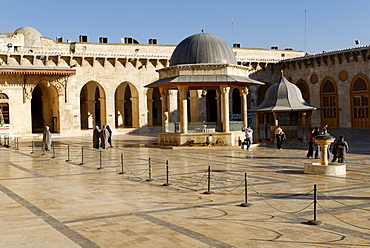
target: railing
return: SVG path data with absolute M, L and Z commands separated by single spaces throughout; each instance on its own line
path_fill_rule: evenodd
M 222 123 L 220 122 L 189 122 L 188 125 L 188 131 L 189 133 L 196 132 L 222 132 Z M 180 133 L 180 122 L 173 122 L 166 124 L 166 132 L 169 133 Z M 230 121 L 229 124 L 229 130 L 232 131 L 242 131 L 242 130 L 244 126 L 244 122 L 242 121 Z

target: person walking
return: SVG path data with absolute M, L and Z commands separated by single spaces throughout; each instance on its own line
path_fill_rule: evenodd
M 314 128 L 310 128 L 312 129 L 308 132 L 308 143 L 309 147 L 308 152 L 306 156 L 308 158 L 313 158 L 314 144 L 313 138 Z
M 104 149 L 108 149 L 109 147 L 108 139 L 109 137 L 109 132 L 106 127 L 106 125 L 104 125 L 100 133 L 100 137 L 101 141 L 100 147 L 102 147 Z
M 331 152 L 333 156 L 332 160 L 331 161 L 331 162 L 335 162 L 338 158 L 337 153 L 337 147 L 339 139 L 339 138 L 337 139 L 332 143 L 330 147 L 331 147 Z
M 277 148 L 281 150 L 282 150 L 282 141 L 285 135 L 285 134 L 280 126 L 278 126 L 275 130 L 275 135 L 277 144 Z
M 319 144 L 318 145 L 315 141 L 314 143 L 314 151 L 315 151 L 314 155 L 315 159 L 319 159 L 320 157 L 320 152 L 321 150 Z M 313 134 L 312 133 L 313 138 L 321 134 L 320 133 L 320 132 L 318 127 L 315 127 Z
M 109 147 L 113 148 L 112 141 L 112 132 L 109 125 L 106 126 L 106 127 L 109 133 L 109 136 L 108 141 Z
M 97 126 L 96 126 L 93 132 L 93 148 L 98 149 L 99 149 L 100 145 L 100 133 L 101 131 L 99 127 Z
M 45 128 L 43 134 L 43 139 L 42 143 L 43 147 L 46 151 L 50 151 L 51 149 L 52 140 L 51 137 L 51 133 L 49 129 L 49 126 L 45 126 Z
M 339 140 L 337 142 L 337 151 L 338 163 L 343 163 L 345 162 L 345 158 L 347 151 L 348 153 L 349 148 L 348 143 L 345 141 L 343 136 L 339 136 Z
M 249 125 L 245 130 L 245 142 L 247 150 L 250 151 L 250 148 L 253 142 L 253 130 Z

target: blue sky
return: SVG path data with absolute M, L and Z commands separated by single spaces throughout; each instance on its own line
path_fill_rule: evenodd
M 108 37 L 110 43 L 119 43 L 121 37 L 133 37 L 141 43 L 146 44 L 150 38 L 157 38 L 160 44 L 176 45 L 183 39 L 191 35 L 203 31 L 219 36 L 231 45 L 235 42 L 241 43 L 242 47 L 255 48 L 269 48 L 274 45 L 282 49 L 289 48 L 302 51 L 306 50 L 310 54 L 355 47 L 354 40 L 360 40 L 362 45 L 370 44 L 370 0 L 354 0 L 350 1 L 340 0 L 312 0 L 308 1 L 298 0 L 235 0 L 231 1 L 221 0 L 150 0 L 132 1 L 120 0 L 90 1 L 84 0 L 0 0 L 1 15 L 0 32 L 13 31 L 22 26 L 30 26 L 36 29 L 44 36 L 54 39 L 59 35 L 77 42 L 80 34 L 88 35 L 90 42 L 98 42 L 99 37 L 104 36 Z M 306 33 L 305 30 L 305 9 L 306 11 Z

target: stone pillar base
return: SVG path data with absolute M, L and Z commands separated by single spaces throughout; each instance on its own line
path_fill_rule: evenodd
M 304 166 L 304 173 L 309 174 L 314 174 L 333 175 L 345 175 L 346 173 L 346 164 L 336 163 L 330 163 L 327 165 L 322 165 L 319 163 L 305 163 Z

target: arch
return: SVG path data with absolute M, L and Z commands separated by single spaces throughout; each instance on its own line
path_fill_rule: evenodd
M 266 93 L 268 89 L 271 85 L 272 84 L 267 84 L 259 86 L 257 94 L 258 94 L 257 101 L 256 107 L 257 106 L 258 106 L 264 101 Z
M 9 96 L 4 93 L 0 93 L 0 127 L 4 126 L 4 124 L 10 124 L 10 120 L 9 105 Z
M 149 88 L 147 93 L 147 97 L 148 105 L 147 103 L 148 113 L 148 125 L 151 126 L 160 126 L 162 123 L 162 108 L 161 97 L 160 93 L 159 88 Z
M 322 111 L 321 112 L 321 116 L 322 126 L 324 123 L 327 124 L 333 127 L 338 127 L 339 125 L 338 106 L 338 96 L 337 87 L 335 82 L 333 78 L 329 77 L 326 77 L 322 82 L 321 86 L 320 95 Z
M 138 96 L 138 92 L 134 85 L 129 82 L 122 82 L 117 88 L 115 92 L 115 124 L 116 128 L 139 128 L 139 115 Z
M 33 90 L 32 94 L 31 105 L 32 127 L 32 133 L 38 133 L 43 132 L 45 126 L 49 126 L 51 132 L 60 132 L 59 102 L 58 91 L 56 87 L 52 84 L 45 80 L 41 80 L 36 86 Z
M 309 99 L 309 89 L 307 84 L 304 80 L 300 79 L 296 84 L 296 85 L 300 90 L 302 94 L 303 99 L 307 102 L 309 103 L 310 102 Z
M 81 129 L 92 129 L 96 126 L 102 126 L 106 124 L 106 104 L 105 99 L 106 99 L 104 90 L 102 86 L 98 83 L 94 81 L 90 81 L 83 86 L 80 92 L 80 118 Z
M 351 101 L 351 117 L 352 127 L 370 128 L 369 107 L 369 102 L 370 92 L 369 81 L 366 76 L 362 74 L 357 74 L 353 79 L 351 83 L 350 91 Z

